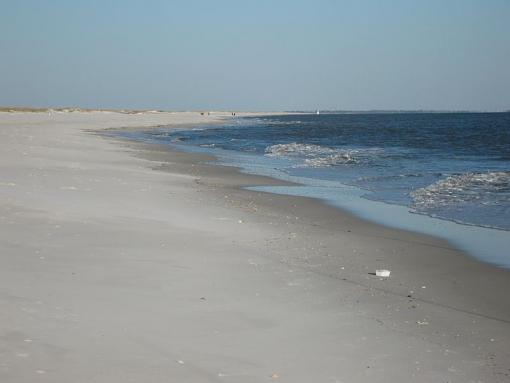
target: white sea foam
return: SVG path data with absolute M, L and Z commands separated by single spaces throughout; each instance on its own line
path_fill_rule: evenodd
M 170 137 L 171 135 L 171 133 L 169 132 L 156 132 L 154 133 L 148 133 L 149 135 L 160 138 L 161 137 Z
M 466 203 L 475 203 L 481 205 L 498 205 L 505 201 L 510 203 L 510 172 L 496 172 L 474 173 L 473 172 L 451 176 L 436 182 L 424 188 L 418 189 L 410 193 L 413 200 L 413 208 L 421 210 Z
M 366 163 L 374 160 L 378 156 L 382 155 L 382 150 L 378 148 L 348 149 L 333 148 L 319 145 L 309 144 L 303 144 L 295 143 L 273 145 L 266 148 L 265 152 L 267 156 L 278 157 L 301 158 L 303 162 L 296 166 L 301 167 L 325 167 Z
M 343 152 L 321 157 L 311 158 L 307 158 L 302 166 L 307 167 L 324 167 L 342 165 L 350 164 L 354 164 L 358 162 L 355 156 L 355 151 L 345 151 Z
M 295 143 L 284 144 L 280 144 L 274 145 L 267 147 L 265 151 L 267 156 L 287 156 L 314 157 L 318 155 L 325 154 L 333 154 L 336 152 L 335 149 L 318 145 L 310 144 L 303 144 L 293 142 Z

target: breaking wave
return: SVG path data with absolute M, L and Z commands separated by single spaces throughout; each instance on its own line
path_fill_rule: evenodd
M 330 148 L 318 145 L 310 144 L 290 143 L 288 144 L 278 144 L 267 147 L 265 151 L 267 156 L 293 156 L 308 157 L 312 157 L 323 154 L 331 154 L 335 153 L 335 149 Z
M 419 211 L 434 208 L 464 204 L 473 204 L 489 206 L 496 206 L 505 203 L 510 203 L 510 172 L 501 171 L 503 172 L 467 173 L 458 175 L 454 175 L 438 181 L 424 188 L 418 189 L 410 193 L 413 200 L 412 207 Z
M 311 144 L 303 144 L 295 143 L 273 145 L 266 148 L 265 153 L 267 156 L 278 157 L 285 157 L 301 159 L 304 161 L 298 167 L 325 167 L 356 164 L 363 163 L 367 163 L 373 160 L 374 156 L 380 154 L 381 150 L 376 148 L 364 149 L 341 149 Z
M 353 164 L 358 163 L 358 160 L 354 157 L 354 153 L 347 151 L 342 152 L 344 153 L 340 153 L 329 155 L 324 157 L 310 158 L 305 159 L 303 166 L 308 167 L 323 167 L 340 165 Z

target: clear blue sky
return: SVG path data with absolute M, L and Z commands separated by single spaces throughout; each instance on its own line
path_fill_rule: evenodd
M 304 109 L 462 109 L 493 110 L 510 109 L 510 0 L 349 1 L 331 0 L 176 1 L 40 0 L 3 1 L 0 10 L 0 105 L 69 106 L 116 108 L 285 110 Z

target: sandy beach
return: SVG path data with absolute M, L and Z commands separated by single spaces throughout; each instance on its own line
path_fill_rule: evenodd
M 0 382 L 271 382 L 510 382 L 510 272 L 474 260 L 441 239 L 372 224 L 312 199 L 246 191 L 241 186 L 278 184 L 282 181 L 240 173 L 236 169 L 209 164 L 210 157 L 173 151 L 168 148 L 107 137 L 100 132 L 115 128 L 147 128 L 160 125 L 190 126 L 220 122 L 231 113 L 146 113 L 130 114 L 111 112 L 0 112 Z M 391 269 L 391 278 L 375 277 L 375 269 Z

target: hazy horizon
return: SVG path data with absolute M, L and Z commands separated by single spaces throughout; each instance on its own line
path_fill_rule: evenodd
M 53 1 L 48 4 L 31 0 L 3 5 L 0 17 L 0 106 L 73 107 L 105 109 L 302 111 L 315 109 L 345 111 L 509 111 L 510 105 L 510 3 L 503 0 L 411 3 L 403 0 L 394 1 L 391 6 L 374 1 L 292 1 L 244 3 L 224 0 L 215 2 L 157 0 L 140 3 L 132 1 Z

